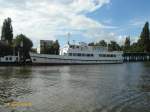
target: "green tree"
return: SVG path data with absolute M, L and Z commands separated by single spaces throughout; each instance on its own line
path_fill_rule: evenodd
M 124 50 L 125 52 L 130 50 L 130 37 L 126 37 L 124 45 Z
M 143 52 L 143 47 L 139 46 L 140 45 L 136 42 L 134 43 L 130 46 L 130 50 L 128 51 L 133 52 Z
M 29 53 L 30 52 L 33 45 L 32 41 L 27 37 L 25 35 L 21 34 L 19 35 L 17 35 L 14 41 L 14 45 L 16 49 L 16 51 L 19 51 L 21 56 L 23 56 L 23 61 L 25 61 L 25 59 L 30 58 Z
M 97 43 L 95 44 L 99 46 L 107 47 L 107 42 L 104 40 L 102 40 Z
M 149 52 L 150 50 L 149 46 L 150 48 L 150 37 L 149 24 L 147 21 L 144 26 L 140 35 L 140 39 L 139 39 L 138 43 L 141 48 L 143 48 L 143 50 L 141 51 L 145 52 Z
M 58 40 L 56 40 L 53 46 L 55 51 L 55 54 L 58 55 L 59 55 L 59 51 L 60 47 Z
M 12 44 L 13 36 L 13 28 L 11 23 L 11 21 L 12 23 L 11 18 L 6 18 L 8 19 L 5 19 L 3 23 L 1 36 L 1 40 L 8 42 L 8 44 L 12 45 L 10 44 Z
M 94 46 L 95 45 L 94 42 L 92 42 L 87 45 L 91 46 Z
M 2 41 L 0 41 L 0 56 L 12 55 L 13 53 L 13 47 Z
M 117 42 L 115 41 L 111 41 L 108 45 L 108 50 L 111 51 L 120 51 L 121 49 L 121 48 Z

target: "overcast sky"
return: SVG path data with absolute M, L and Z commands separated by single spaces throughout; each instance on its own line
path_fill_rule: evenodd
M 126 36 L 131 35 L 131 40 L 135 41 L 138 37 L 142 27 L 146 21 L 149 21 L 150 17 L 150 12 L 149 14 L 150 6 L 150 0 L 0 0 L 0 31 L 5 18 L 10 17 L 12 18 L 12 23 L 14 31 L 14 35 L 22 33 L 29 37 L 34 43 L 34 47 L 38 46 L 40 39 L 45 39 L 49 40 L 54 39 L 58 39 L 62 45 L 66 43 L 67 39 L 67 35 L 68 31 L 71 35 L 70 41 L 74 40 L 77 42 L 82 41 L 89 42 L 104 39 L 108 41 L 112 40 L 116 40 L 120 43 L 122 43 Z

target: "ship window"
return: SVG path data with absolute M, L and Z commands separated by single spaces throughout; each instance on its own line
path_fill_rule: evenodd
M 66 53 L 63 54 L 66 55 Z
M 76 56 L 76 53 L 73 53 L 73 56 Z
M 74 49 L 75 47 L 76 46 L 72 45 L 69 47 Z
M 87 54 L 88 58 L 90 55 L 91 54 Z
M 8 57 L 6 57 L 6 60 L 8 60 Z
M 116 57 L 116 55 L 113 55 L 113 57 Z
M 88 56 L 86 54 L 82 54 L 82 56 Z
M 91 54 L 92 57 L 95 55 Z
M 78 56 L 81 56 L 81 53 L 78 53 Z
M 9 60 L 12 60 L 12 57 L 9 57 Z
M 105 57 L 105 54 L 99 54 L 100 57 Z
M 109 53 L 108 55 L 107 53 L 106 57 L 110 57 Z
M 36 61 L 36 59 L 33 59 L 33 61 Z
M 72 53 L 69 53 L 69 56 L 72 56 Z
M 101 54 L 99 54 L 99 57 L 103 57 L 103 55 Z
M 103 57 L 106 57 L 105 53 L 104 55 L 103 53 Z

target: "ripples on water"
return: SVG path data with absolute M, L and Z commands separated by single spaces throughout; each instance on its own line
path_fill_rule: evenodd
M 0 67 L 0 112 L 150 112 L 150 63 L 127 63 L 123 64 L 109 65 L 110 64 L 102 65 L 98 65 L 62 66 L 40 67 Z M 5 103 L 12 102 L 12 101 L 27 102 L 32 102 L 32 107 L 22 107 L 12 108 L 5 106 Z

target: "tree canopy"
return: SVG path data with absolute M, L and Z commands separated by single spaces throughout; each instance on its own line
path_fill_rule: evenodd
M 107 42 L 104 40 L 102 40 L 97 43 L 95 44 L 99 46 L 107 47 Z
M 8 19 L 5 19 L 3 23 L 1 36 L 1 40 L 8 42 L 10 44 L 12 44 L 13 36 L 13 28 L 11 23 L 11 21 L 12 23 L 11 18 L 6 18 Z
M 95 43 L 93 42 L 92 42 L 87 45 L 92 46 L 100 46 L 107 47 L 107 42 L 104 40 L 100 40 L 100 41 Z
M 126 38 L 124 46 L 124 52 L 150 52 L 150 35 L 149 24 L 150 23 L 146 22 L 143 28 L 139 37 L 138 41 L 131 44 L 131 42 L 129 40 L 129 38 Z M 129 44 L 129 42 L 130 43 L 130 47 Z
M 111 51 L 120 51 L 121 49 L 121 48 L 117 42 L 115 41 L 111 41 L 108 45 L 108 50 Z
M 32 41 L 26 36 L 22 34 L 19 35 L 18 34 L 14 40 L 14 45 L 16 49 L 17 53 L 19 50 L 20 54 L 21 55 L 22 55 L 24 59 L 29 58 L 29 53 L 33 45 Z
M 31 49 L 33 45 L 32 41 L 26 36 L 22 34 L 19 35 L 18 34 L 14 40 L 14 44 L 15 46 L 19 46 L 24 48 L 24 50 L 29 50 L 27 51 L 31 50 Z
M 140 35 L 140 38 L 138 42 L 139 46 L 141 46 L 143 48 L 143 52 L 150 52 L 150 47 L 149 49 L 150 45 L 150 37 L 149 24 L 147 21 L 144 26 Z
M 124 49 L 123 50 L 127 52 L 130 50 L 130 46 L 131 42 L 130 41 L 130 37 L 126 37 L 124 44 Z
M 91 46 L 94 46 L 95 45 L 94 42 L 92 42 L 87 45 Z

